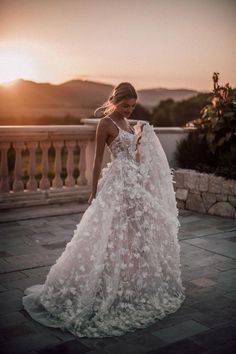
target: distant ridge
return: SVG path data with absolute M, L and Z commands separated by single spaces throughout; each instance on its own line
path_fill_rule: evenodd
M 58 85 L 47 83 L 39 83 L 27 80 L 19 79 L 8 84 L 0 85 L 0 119 L 23 117 L 31 118 L 50 117 L 64 117 L 68 115 L 79 118 L 92 117 L 95 109 L 107 100 L 113 89 L 112 85 L 90 81 L 82 80 L 71 80 Z M 139 103 L 149 109 L 157 105 L 162 100 L 170 98 L 176 101 L 186 99 L 197 94 L 198 91 L 183 89 L 152 88 L 148 89 L 138 90 Z

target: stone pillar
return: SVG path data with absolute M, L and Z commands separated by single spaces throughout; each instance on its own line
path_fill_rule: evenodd
M 72 187 L 75 185 L 75 181 L 73 176 L 74 168 L 74 156 L 73 154 L 76 143 L 75 141 L 66 141 L 66 146 L 68 150 L 67 161 L 66 168 L 67 166 L 67 176 L 65 180 L 65 185 L 68 187 Z
M 6 142 L 1 142 L 0 145 L 1 153 L 1 157 L 0 176 L 0 192 L 9 192 L 9 175 L 7 158 L 7 154 L 8 150 L 10 147 L 10 143 Z
M 80 172 L 79 177 L 77 179 L 77 184 L 80 185 L 87 185 L 87 180 L 85 175 L 86 165 L 86 155 L 85 153 L 87 142 L 79 142 L 80 154 L 79 170 Z
M 14 142 L 13 145 L 16 154 L 15 157 L 14 179 L 13 186 L 13 191 L 16 192 L 20 192 L 24 190 L 24 186 L 22 178 L 23 173 L 22 172 L 22 151 L 24 148 L 24 143 L 22 142 Z
M 62 188 L 63 184 L 63 182 L 60 175 L 61 173 L 62 166 L 61 155 L 61 150 L 63 146 L 63 142 L 61 141 L 54 141 L 53 143 L 53 147 L 54 145 L 56 151 L 55 162 L 54 166 L 55 176 L 52 183 L 53 188 Z
M 29 179 L 27 183 L 27 188 L 30 192 L 31 191 L 37 190 L 37 182 L 35 177 L 36 169 L 36 157 L 35 152 L 38 145 L 38 143 L 36 142 L 28 142 L 27 145 L 28 146 L 30 155 L 29 156 L 29 169 L 28 173 L 29 175 Z
M 48 158 L 48 150 L 50 146 L 50 142 L 48 141 L 41 141 L 40 144 L 40 146 L 42 150 L 42 177 L 39 184 L 40 189 L 45 190 L 50 188 L 50 182 L 48 178 L 49 167 Z

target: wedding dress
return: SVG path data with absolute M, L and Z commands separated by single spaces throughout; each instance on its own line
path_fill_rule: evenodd
M 69 331 L 79 337 L 95 337 L 118 336 L 152 324 L 178 309 L 185 298 L 185 289 L 181 282 L 180 248 L 178 238 L 179 221 L 173 184 L 173 170 L 169 168 L 165 154 L 152 126 L 148 122 L 144 125 L 139 147 L 140 159 L 136 158 L 136 144 L 140 131 L 140 120 L 135 127 L 135 134 L 122 129 L 112 120 L 118 129 L 116 138 L 110 143 L 111 160 L 102 171 L 98 184 L 96 196 L 84 213 L 71 241 L 67 244 L 64 251 L 51 268 L 44 284 L 34 285 L 25 290 L 23 305 L 32 318 L 45 326 L 56 327 Z

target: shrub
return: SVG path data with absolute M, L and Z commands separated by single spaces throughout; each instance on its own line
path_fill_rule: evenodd
M 218 82 L 219 78 L 219 73 L 213 73 L 214 88 L 211 103 L 201 109 L 201 113 L 202 117 L 191 122 L 197 129 L 195 133 L 190 132 L 187 138 L 180 141 L 177 146 L 175 157 L 180 167 L 185 168 L 193 168 L 201 171 L 210 172 L 229 178 L 236 179 L 236 105 L 232 88 L 227 84 L 224 86 L 219 86 Z

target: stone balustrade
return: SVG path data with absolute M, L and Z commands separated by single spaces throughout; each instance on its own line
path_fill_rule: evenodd
M 92 167 L 94 151 L 95 126 L 87 125 L 77 125 L 75 126 L 4 126 L 0 127 L 0 147 L 1 153 L 0 178 L 0 208 L 10 206 L 12 203 L 17 206 L 43 204 L 43 199 L 45 203 L 52 199 L 49 194 L 62 198 L 64 193 L 66 202 L 66 195 L 70 195 L 70 199 L 82 199 L 87 200 L 91 189 L 92 171 Z M 62 149 L 65 149 L 66 167 L 66 177 L 62 180 Z M 53 149 L 54 157 L 52 171 L 50 171 L 49 160 L 49 149 Z M 74 155 L 76 148 L 79 157 L 78 166 L 75 165 L 75 160 Z M 74 178 L 74 171 L 76 167 L 79 172 L 78 178 Z M 49 177 L 49 172 L 52 177 L 50 181 Z M 40 179 L 35 178 L 40 174 Z
M 1 154 L 0 165 L 0 211 L 6 211 L 18 208 L 69 203 L 70 202 L 86 202 L 91 192 L 92 174 L 92 170 L 95 147 L 95 137 L 96 125 L 100 119 L 81 119 L 83 125 L 57 126 L 0 126 L 0 150 Z M 172 128 L 155 128 L 155 131 L 161 141 L 171 167 L 176 166 L 173 159 L 176 142 L 186 135 L 190 129 Z M 104 153 L 102 168 L 110 161 L 110 150 L 106 147 Z M 130 120 L 130 124 L 135 124 L 137 120 Z M 75 178 L 75 168 L 78 172 Z

